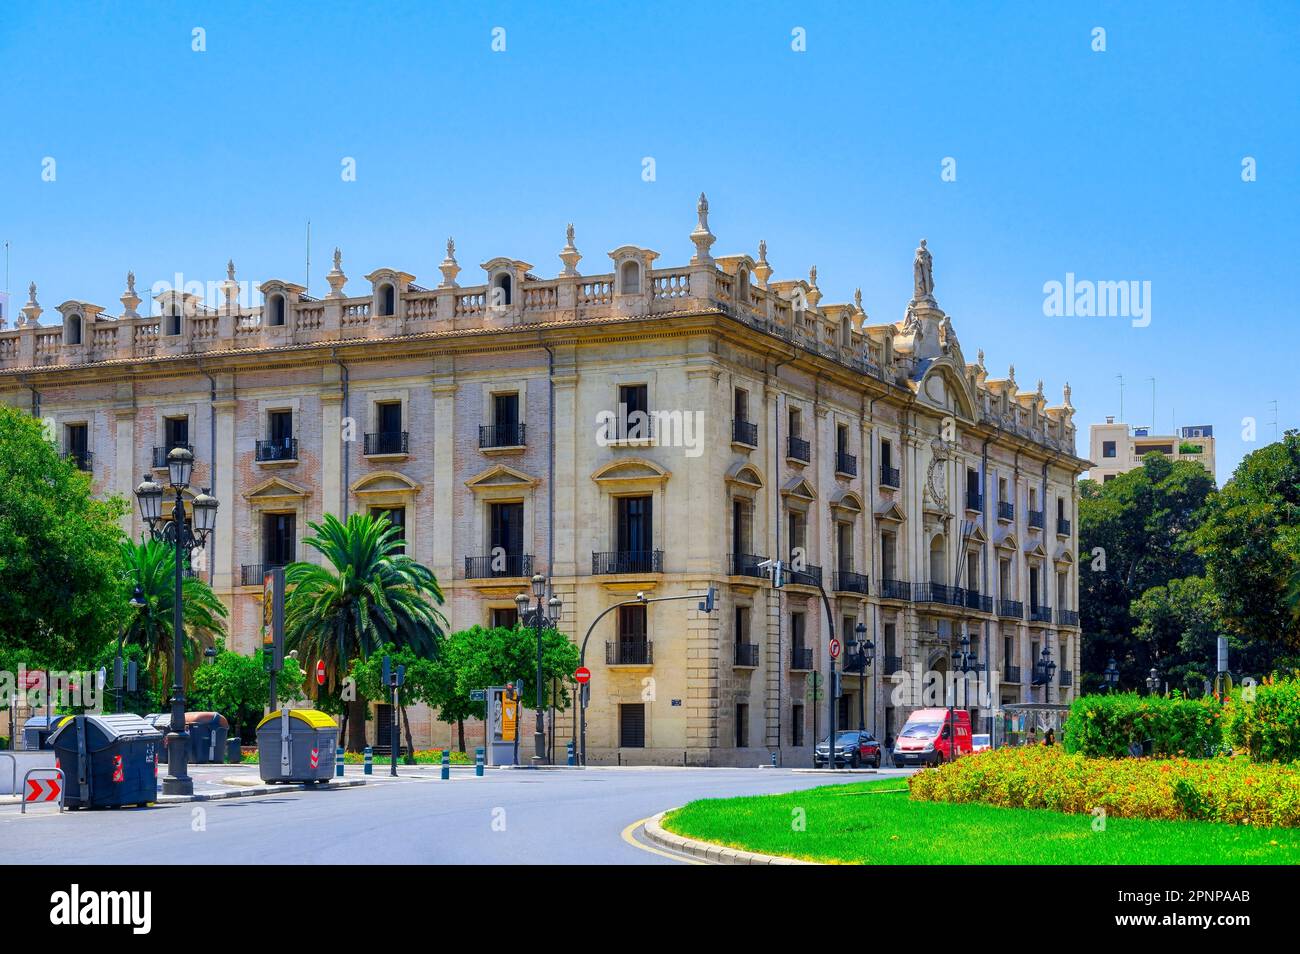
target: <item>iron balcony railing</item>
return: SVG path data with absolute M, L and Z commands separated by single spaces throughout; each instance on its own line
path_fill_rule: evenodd
M 606 642 L 606 665 L 651 665 L 653 661 L 652 642 L 644 639 L 620 640 Z
M 93 468 L 93 455 L 91 452 L 82 450 L 69 450 L 64 453 L 64 458 L 73 462 L 75 467 L 80 471 L 85 472 L 91 472 Z
M 787 438 L 787 456 L 792 459 L 806 463 L 810 461 L 810 446 L 808 441 L 792 435 Z
M 868 577 L 859 573 L 841 570 L 835 573 L 833 587 L 836 591 L 857 593 L 864 595 L 868 594 Z
M 1073 685 L 1073 675 L 1072 670 L 1061 669 L 1063 670 L 1059 670 L 1059 685 L 1063 687 L 1068 687 Z
M 375 455 L 408 454 L 408 432 L 404 431 L 365 433 L 364 438 L 364 455 Z
M 983 495 L 977 492 L 967 491 L 966 496 L 966 510 L 974 512 L 982 512 L 983 506 Z
M 1008 665 L 1003 667 L 1002 681 L 1009 683 L 1021 683 L 1021 671 L 1020 666 Z
M 465 579 L 481 579 L 503 577 L 530 577 L 533 573 L 533 555 L 512 553 L 494 555 L 465 557 Z
M 738 419 L 733 419 L 732 438 L 734 442 L 756 447 L 758 443 L 758 427 L 756 423 Z
M 962 591 L 964 598 L 964 604 L 967 608 L 986 613 L 992 613 L 993 609 L 993 602 L 992 597 L 980 594 L 978 591 L 967 589 Z
M 183 444 L 173 443 L 163 446 L 157 446 L 153 447 L 153 456 L 152 466 L 156 469 L 168 468 L 167 457 L 171 450 L 181 447 L 193 453 L 193 446 L 189 444 Z
M 843 451 L 837 451 L 836 458 L 836 472 L 852 476 L 857 476 L 857 456 Z
M 1006 501 L 999 501 L 997 511 L 998 519 L 1005 521 L 1014 521 L 1014 504 Z
M 998 600 L 998 615 L 1003 618 L 1024 619 L 1024 610 L 1023 603 L 1019 601 L 1009 600 Z
M 1052 611 L 1050 607 L 1042 606 L 1037 607 L 1031 606 L 1029 610 L 1029 620 L 1032 622 L 1039 622 L 1050 623 L 1052 620 Z
M 798 671 L 809 671 L 813 669 L 813 651 L 809 648 L 795 646 L 792 650 L 791 665 L 790 669 Z
M 620 551 L 592 552 L 592 575 L 643 573 L 662 573 L 663 554 L 662 550 L 637 550 L 635 551 Z
M 296 460 L 298 452 L 298 441 L 294 438 L 281 438 L 283 439 L 262 440 L 256 441 L 255 452 L 255 460 L 259 462 L 267 462 Z
M 525 424 L 492 424 L 479 426 L 479 448 L 484 449 L 525 446 L 526 442 Z
M 932 582 L 917 583 L 915 588 L 914 601 L 922 603 L 932 603 L 956 606 L 964 606 L 964 593 L 961 588 Z
M 758 644 L 750 643 L 736 643 L 734 662 L 736 667 L 747 668 L 754 668 L 758 667 L 759 649 Z
M 1057 622 L 1061 625 L 1078 627 L 1080 623 L 1079 615 L 1078 611 L 1068 610 L 1057 610 Z
M 1069 536 L 1071 532 L 1071 524 L 1070 520 L 1063 518 L 1058 518 L 1057 523 L 1057 534 L 1061 536 Z
M 804 564 L 802 569 L 797 570 L 792 568 L 787 569 L 786 583 L 816 587 L 820 587 L 823 579 L 823 567 L 816 565 Z
M 1043 511 L 1038 511 L 1030 510 L 1028 513 L 1028 522 L 1030 527 L 1040 529 L 1044 529 L 1044 515 Z
M 270 569 L 287 565 L 287 563 L 269 563 L 246 565 L 241 565 L 241 584 L 246 586 L 255 585 L 262 585 L 265 572 Z
M 899 469 L 897 468 L 882 465 L 880 469 L 880 484 L 885 487 L 898 488 L 901 486 Z
M 884 658 L 884 668 L 883 672 L 887 675 L 903 671 L 903 657 L 895 655 L 886 655 Z
M 907 601 L 911 601 L 911 587 L 909 581 L 885 578 L 880 580 L 880 598 Z
M 735 553 L 729 554 L 730 572 L 732 576 L 745 576 L 763 579 L 768 577 L 768 571 L 759 567 L 760 564 L 766 561 L 766 557 L 752 554 Z

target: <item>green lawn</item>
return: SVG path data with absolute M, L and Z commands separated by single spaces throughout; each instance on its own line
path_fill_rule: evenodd
M 1300 864 L 1300 829 L 1256 829 L 1212 823 L 1106 818 L 1104 831 L 1094 832 L 1092 816 L 1062 814 L 1048 810 L 1009 809 L 976 804 L 953 804 L 910 801 L 903 780 L 884 780 L 858 784 L 827 786 L 791 794 L 694 801 L 665 817 L 663 826 L 677 834 L 764 853 L 831 863 L 910 864 Z M 803 832 L 794 827 L 800 809 L 807 824 Z

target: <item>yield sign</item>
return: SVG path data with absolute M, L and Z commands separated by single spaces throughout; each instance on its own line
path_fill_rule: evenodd
M 58 778 L 41 779 L 36 778 L 28 779 L 28 790 L 25 794 L 24 801 L 29 802 L 45 802 L 57 800 L 60 794 L 61 788 Z

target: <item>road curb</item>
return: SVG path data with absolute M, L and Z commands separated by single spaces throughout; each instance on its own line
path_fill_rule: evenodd
M 833 770 L 829 770 L 824 768 L 796 768 L 789 771 L 799 774 L 814 774 L 829 777 L 833 777 L 837 775 L 851 775 L 878 774 L 879 770 L 874 768 L 859 769 L 847 768 L 838 768 Z
M 292 791 L 303 791 L 362 786 L 367 783 L 364 779 L 335 779 L 330 780 L 327 784 L 295 784 L 259 785 L 212 793 L 197 793 L 193 795 L 160 795 L 154 804 L 163 805 L 210 801 L 273 794 Z
M 661 822 L 667 811 L 654 815 L 645 822 L 643 829 L 648 840 L 665 849 L 690 855 L 715 864 L 744 865 L 812 865 L 816 863 L 792 858 L 757 853 L 683 837 L 670 832 L 663 828 Z

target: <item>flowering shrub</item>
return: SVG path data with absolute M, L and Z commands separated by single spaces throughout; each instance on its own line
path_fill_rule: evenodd
M 1253 700 L 1244 701 L 1241 689 L 1235 689 L 1225 711 L 1224 726 L 1226 739 L 1235 751 L 1248 753 L 1252 760 L 1263 762 L 1300 762 L 1300 679 L 1293 677 L 1266 677 L 1252 692 Z
M 1144 745 L 1147 754 L 1158 756 L 1210 757 L 1223 748 L 1223 708 L 1212 698 L 1192 699 L 1124 694 L 1090 695 L 1075 699 L 1063 728 L 1063 741 L 1066 751 L 1092 757 L 1122 758 L 1129 755 L 1129 746 L 1135 743 Z
M 1267 827 L 1300 827 L 1300 772 L 1284 766 L 1253 763 L 1244 758 L 1185 759 L 1125 759 L 1089 758 L 1054 745 L 997 749 L 963 757 L 936 770 L 918 773 L 909 779 L 910 799 L 958 803 L 977 802 L 1003 807 L 1049 809 L 1066 813 L 1089 814 L 1100 808 L 1110 817 L 1167 820 L 1201 820 Z

